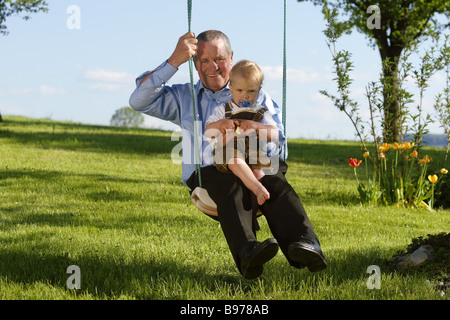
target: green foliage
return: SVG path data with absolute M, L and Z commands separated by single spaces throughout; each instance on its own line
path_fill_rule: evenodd
M 442 248 L 444 248 L 448 250 L 450 250 L 450 233 L 446 233 L 442 232 L 443 233 L 435 234 L 436 235 L 428 234 L 428 235 L 424 237 L 422 236 L 412 239 L 411 244 L 407 245 L 406 251 L 407 253 L 411 253 L 413 252 L 423 245 L 429 245 L 431 246 L 437 251 Z
M 143 126 L 145 120 L 142 114 L 135 111 L 129 107 L 124 107 L 117 110 L 111 118 L 110 125 L 113 126 L 131 128 L 138 128 Z
M 450 196 L 449 198 L 450 192 L 450 175 L 447 174 L 447 175 L 442 178 L 440 182 L 440 184 L 436 189 L 436 201 L 435 203 L 436 207 L 439 207 L 447 209 L 450 208 Z
M 337 16 L 337 11 L 335 10 L 324 12 L 327 22 L 327 27 L 324 33 L 328 39 L 327 44 L 331 52 L 334 65 L 334 72 L 337 76 L 333 79 L 337 82 L 338 90 L 338 96 L 333 95 L 324 90 L 319 92 L 331 99 L 336 107 L 341 111 L 345 113 L 351 121 L 356 131 L 358 137 L 365 148 L 365 143 L 363 135 L 364 126 L 362 124 L 357 104 L 351 97 L 350 87 L 352 80 L 350 77 L 350 73 L 353 69 L 353 64 L 350 59 L 351 55 L 348 51 L 343 50 L 337 51 L 336 48 L 336 42 L 347 29 L 348 31 L 348 27 L 345 23 L 341 23 L 336 20 Z
M 445 36 L 445 43 L 442 50 L 442 55 L 441 62 L 444 67 L 446 78 L 446 85 L 443 93 L 439 93 L 436 97 L 434 106 L 437 116 L 437 120 L 440 124 L 444 131 L 447 135 L 447 141 L 446 152 L 442 166 L 445 167 L 450 147 L 450 46 L 449 42 L 450 40 L 450 36 Z
M 436 31 L 444 30 L 449 24 L 442 23 L 436 18 L 439 14 L 450 19 L 450 5 L 448 1 L 444 0 L 420 1 L 384 0 L 375 2 L 369 1 L 337 0 L 333 1 L 325 0 L 297 0 L 300 2 L 312 2 L 316 5 L 322 6 L 323 12 L 335 10 L 341 13 L 346 19 L 344 23 L 348 26 L 348 31 L 354 28 L 359 32 L 366 35 L 370 45 L 373 47 L 386 52 L 395 47 L 404 48 L 416 41 L 421 41 L 427 37 L 427 29 L 437 30 Z M 375 5 L 379 8 L 381 20 L 379 29 L 375 28 L 368 28 L 367 21 L 372 12 L 367 10 L 371 5 Z
M 355 176 L 358 183 L 358 191 L 363 203 L 393 205 L 409 207 L 433 209 L 436 189 L 440 190 L 442 181 L 447 174 L 447 170 L 429 166 L 433 159 L 427 154 L 420 156 L 417 150 L 411 151 L 415 144 L 406 143 L 400 144 L 394 143 L 392 149 L 390 144 L 385 143 L 379 147 L 377 155 L 373 159 L 367 151 L 364 155 L 366 178 L 363 182 L 358 178 L 356 168 L 354 167 Z M 372 170 L 368 171 L 368 163 L 371 162 Z M 432 177 L 436 175 L 435 179 Z
M 402 54 L 406 55 L 404 51 L 431 37 L 437 37 L 448 29 L 450 14 L 450 2 L 446 0 L 420 1 L 383 0 L 377 2 L 375 8 L 373 2 L 369 1 L 338 0 L 334 1 L 322 0 L 310 0 L 316 5 L 320 5 L 327 21 L 331 12 L 335 12 L 335 21 L 339 12 L 345 21 L 334 23 L 335 35 L 341 36 L 343 27 L 348 34 L 353 28 L 365 35 L 371 47 L 378 49 L 382 63 L 382 73 L 384 78 L 382 91 L 384 101 L 383 106 L 383 136 L 385 141 L 399 142 L 400 128 L 403 124 L 401 111 L 404 107 L 401 103 L 401 93 L 398 75 L 398 70 Z M 417 74 L 419 82 L 433 72 L 427 72 L 438 66 L 430 59 Z M 368 23 L 373 14 L 378 21 L 380 26 L 373 26 Z M 415 122 L 419 124 L 418 130 L 424 129 L 421 125 L 421 105 L 420 105 L 418 118 Z M 423 81 L 418 87 L 425 89 Z M 327 32 L 327 38 L 331 38 L 331 33 Z M 446 17 L 448 22 L 442 22 Z M 298 0 L 302 2 L 306 0 Z
M 431 275 L 429 282 L 433 281 L 436 289 L 447 295 L 449 291 L 445 284 L 449 282 L 450 278 L 449 268 L 450 264 L 450 233 L 442 232 L 437 234 L 428 234 L 425 236 L 421 236 L 413 238 L 410 244 L 404 249 L 398 251 L 397 255 L 402 256 L 406 254 L 410 254 L 424 245 L 430 245 L 433 249 L 433 253 L 431 259 L 425 263 L 415 268 L 411 268 L 401 271 L 404 274 L 415 276 L 420 273 L 425 273 Z M 390 264 L 388 260 L 388 265 Z
M 48 10 L 46 1 L 40 0 L 2 0 L 0 3 L 0 34 L 7 35 L 8 33 L 7 28 L 5 24 L 6 18 L 12 15 L 16 14 L 21 15 L 19 14 L 26 13 L 23 17 L 24 21 L 30 19 L 30 14 L 40 12 L 38 11 L 47 12 Z
M 324 32 L 332 55 L 336 77 L 338 95 L 332 95 L 325 91 L 320 92 L 330 98 L 338 109 L 346 114 L 351 121 L 362 146 L 361 147 L 365 158 L 366 180 L 362 182 L 358 179 L 356 169 L 358 161 L 350 159 L 350 165 L 354 167 L 355 176 L 358 184 L 357 188 L 362 202 L 370 204 L 402 205 L 410 207 L 428 206 L 431 210 L 434 206 L 434 200 L 436 183 L 429 175 L 434 176 L 439 168 L 435 168 L 428 173 L 429 156 L 421 154 L 422 142 L 423 135 L 428 133 L 427 125 L 432 121 L 432 116 L 428 114 L 423 118 L 422 109 L 423 94 L 427 87 L 429 80 L 434 73 L 444 67 L 448 61 L 448 36 L 443 45 L 439 45 L 440 40 L 437 34 L 433 33 L 433 42 L 436 44 L 424 52 L 420 58 L 419 67 L 415 68 L 407 61 L 411 53 L 418 53 L 418 44 L 408 48 L 402 57 L 400 66 L 394 65 L 388 60 L 384 61 L 383 71 L 378 82 L 371 82 L 366 89 L 370 114 L 369 125 L 375 149 L 369 152 L 367 140 L 368 136 L 364 132 L 364 122 L 359 115 L 359 105 L 351 97 L 350 87 L 352 83 L 350 76 L 352 69 L 351 55 L 345 50 L 336 51 L 336 42 L 347 28 L 343 23 L 337 21 L 337 12 L 335 8 L 331 12 L 326 10 L 327 28 Z M 390 122 L 391 115 L 386 115 L 386 104 L 390 105 L 394 102 L 399 105 L 398 112 L 402 144 L 390 140 L 382 142 L 378 130 L 377 119 L 381 119 L 379 126 L 385 132 Z M 419 97 L 416 114 L 412 114 L 407 106 L 413 102 L 411 93 L 403 88 L 403 83 L 408 75 L 412 75 L 416 82 L 419 92 Z M 412 128 L 414 132 L 414 143 L 403 142 L 409 131 L 408 120 L 412 122 Z M 441 115 L 449 111 L 440 105 L 437 98 L 436 108 Z M 392 142 L 396 153 L 389 155 L 388 152 Z M 396 86 L 395 91 L 393 86 L 395 77 Z M 438 190 L 442 179 L 441 177 L 438 184 Z M 447 81 L 447 87 L 445 93 L 449 90 Z M 448 147 L 443 164 L 448 153 Z M 445 127 L 445 120 L 441 120 Z

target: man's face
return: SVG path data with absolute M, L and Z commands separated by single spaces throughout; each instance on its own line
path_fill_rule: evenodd
M 196 63 L 196 66 L 200 79 L 205 87 L 215 92 L 219 91 L 226 86 L 229 80 L 229 74 L 232 67 L 232 58 L 233 54 L 230 55 L 227 51 L 224 43 L 222 39 L 217 39 L 210 42 L 199 42 L 198 47 Z

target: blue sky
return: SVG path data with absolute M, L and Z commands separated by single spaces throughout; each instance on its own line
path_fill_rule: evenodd
M 10 17 L 7 21 L 9 35 L 0 37 L 0 112 L 5 115 L 21 115 L 36 118 L 47 118 L 85 123 L 108 125 L 115 110 L 128 105 L 129 98 L 135 87 L 134 79 L 143 72 L 154 68 L 170 56 L 180 36 L 187 31 L 187 9 L 185 0 L 146 1 L 142 0 L 119 1 L 115 0 L 48 0 L 49 12 L 33 14 L 31 20 L 25 21 L 19 17 Z M 287 135 L 291 138 L 338 139 L 354 139 L 354 130 L 348 118 L 334 107 L 330 101 L 318 92 L 324 89 L 335 93 L 336 84 L 333 80 L 331 56 L 323 34 L 325 24 L 320 8 L 311 4 L 288 0 L 287 53 L 288 84 L 287 89 Z M 282 79 L 283 1 L 263 0 L 230 1 L 193 0 L 192 29 L 196 34 L 207 29 L 218 29 L 230 36 L 235 60 L 249 59 L 259 63 L 265 73 L 265 88 L 276 102 L 281 105 Z M 364 36 L 355 32 L 339 40 L 338 47 L 353 53 L 354 71 L 350 76 L 355 80 L 352 90 L 362 109 L 368 109 L 364 93 L 367 83 L 378 78 L 380 61 L 379 54 L 368 46 Z M 432 86 L 424 100 L 425 110 L 431 112 L 433 96 L 444 84 L 444 74 L 438 74 L 432 78 Z M 80 29 L 71 29 L 66 26 L 71 14 L 67 10 L 73 4 L 80 9 Z M 175 125 L 146 116 L 146 126 L 170 130 L 176 129 Z M 186 63 L 172 79 L 172 83 L 189 82 L 189 71 Z M 436 123 L 430 127 L 433 133 L 443 133 Z M 367 110 L 361 113 L 367 117 Z

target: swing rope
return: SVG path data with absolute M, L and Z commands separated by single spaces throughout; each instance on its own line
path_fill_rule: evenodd
M 287 75 L 286 68 L 287 61 L 286 56 L 287 58 L 286 49 L 286 45 L 287 41 L 286 34 L 287 26 L 286 28 L 287 14 L 287 9 L 286 0 L 284 0 L 284 28 L 283 33 L 284 31 L 283 38 L 283 74 L 282 101 L 282 120 L 284 131 L 284 135 L 286 138 L 286 86 L 287 81 L 286 78 Z M 283 147 L 284 153 L 284 159 L 286 162 L 287 150 L 287 141 Z
M 199 186 L 202 187 L 201 170 L 200 155 L 198 143 L 198 134 L 197 121 L 196 110 L 195 93 L 193 77 L 193 59 L 192 56 L 189 60 L 189 64 L 190 82 L 192 102 L 193 112 L 193 118 L 194 124 L 193 123 L 194 138 L 194 162 L 196 167 L 195 171 L 198 178 Z M 188 32 L 191 32 L 191 28 L 192 6 L 192 0 L 187 0 L 188 20 Z
M 189 64 L 190 82 L 192 102 L 193 112 L 193 118 L 194 126 L 193 124 L 194 136 L 194 159 L 196 167 L 195 171 L 198 178 L 199 186 L 202 187 L 200 153 L 198 142 L 198 132 L 197 123 L 195 93 L 193 77 L 194 72 L 193 69 L 193 59 L 192 56 L 189 60 Z M 286 67 L 287 62 L 286 55 L 286 45 L 287 41 L 286 34 L 287 26 L 286 28 L 287 14 L 287 0 L 284 0 L 284 17 L 283 40 L 283 81 L 282 88 L 282 122 L 284 131 L 284 135 L 286 138 L 286 81 L 287 83 L 286 74 L 287 76 Z M 187 0 L 188 26 L 188 31 L 191 32 L 192 8 L 192 0 Z M 284 152 L 284 159 L 286 160 L 287 149 L 285 144 L 283 148 Z

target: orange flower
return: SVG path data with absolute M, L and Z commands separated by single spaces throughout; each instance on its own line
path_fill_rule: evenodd
M 419 160 L 419 163 L 422 164 L 428 163 L 432 161 L 432 158 L 430 157 L 427 156 L 429 155 L 425 155 L 422 159 Z
M 443 168 L 439 171 L 443 174 L 447 174 L 448 172 L 449 171 L 444 168 Z
M 386 143 L 383 143 L 379 148 L 379 152 L 387 152 L 390 148 L 390 144 Z
M 412 156 L 410 157 L 417 158 L 418 157 L 418 153 L 416 150 L 414 151 L 410 154 Z
M 403 149 L 408 150 L 412 149 L 414 147 L 414 143 L 412 143 L 412 144 L 408 142 L 404 142 L 403 145 L 402 143 Z
M 437 175 L 429 175 L 428 178 L 429 181 L 434 184 L 436 183 L 438 179 Z
M 379 158 L 384 159 L 387 157 L 385 155 L 382 151 L 379 156 Z
M 401 145 L 396 142 L 393 143 L 393 148 L 396 150 L 400 150 L 404 148 L 404 146 L 402 143 Z
M 369 151 L 366 151 L 363 155 L 364 158 L 366 158 L 370 156 L 370 155 Z
M 349 165 L 354 168 L 358 167 L 362 162 L 362 160 L 357 161 L 357 159 L 355 158 L 350 158 L 349 161 Z

